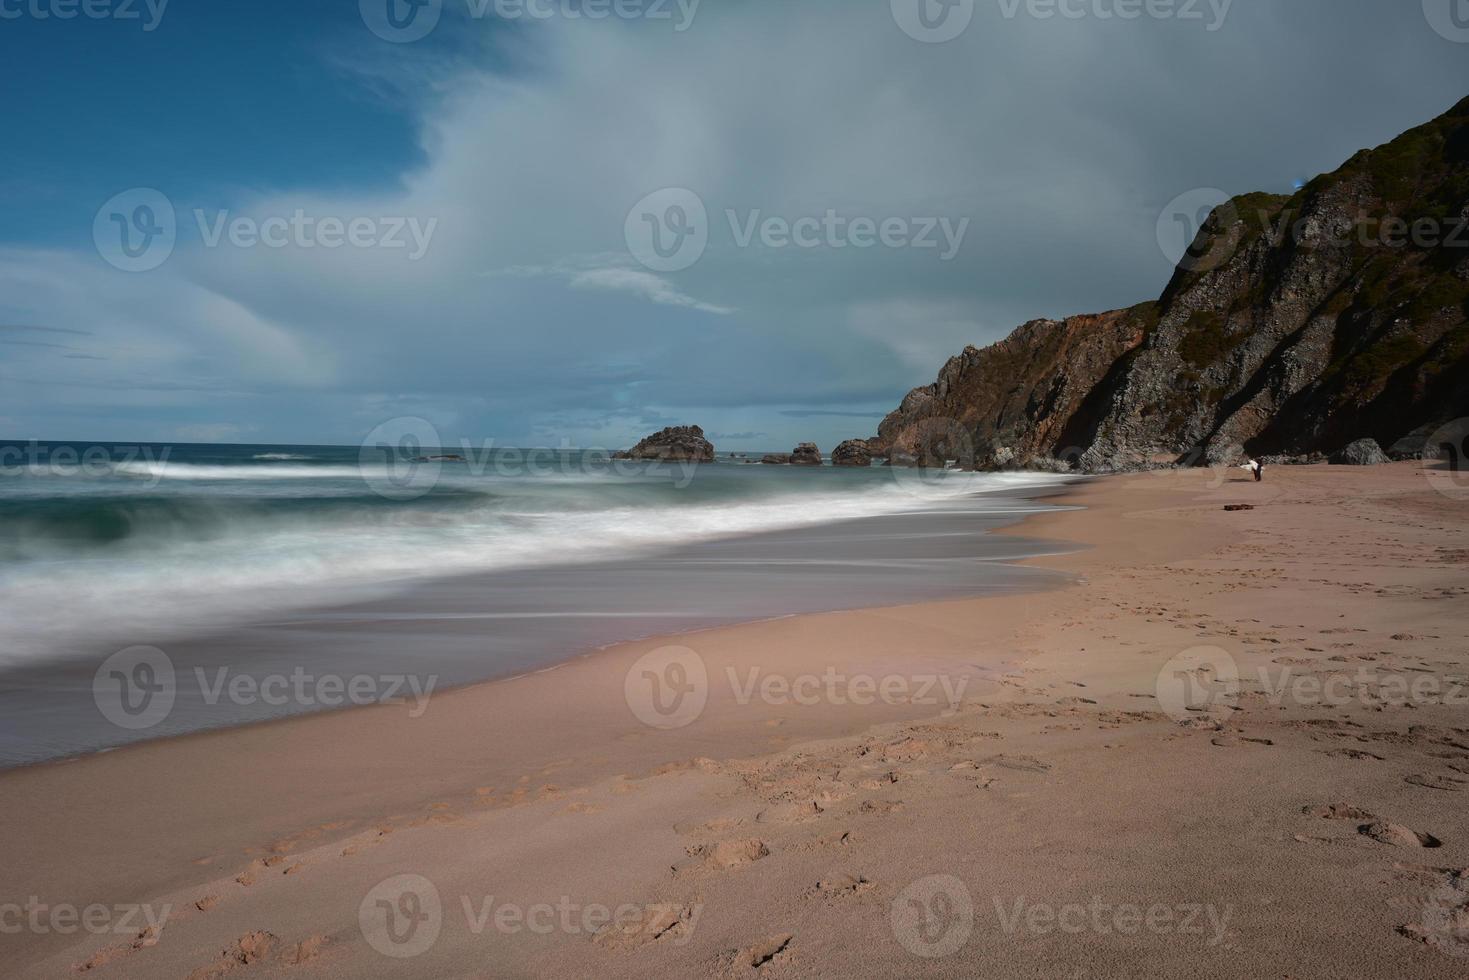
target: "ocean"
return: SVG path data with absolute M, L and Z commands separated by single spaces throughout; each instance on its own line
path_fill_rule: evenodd
M 620 461 L 592 451 L 446 447 L 106 444 L 11 442 L 0 451 L 0 766 L 32 762 L 158 737 L 322 708 L 308 699 L 238 702 L 181 682 L 169 716 L 145 727 L 121 726 L 98 710 L 96 691 L 106 658 L 143 645 L 161 651 L 181 679 L 223 669 L 247 675 L 405 673 L 441 686 L 511 676 L 620 640 L 796 613 L 1043 587 L 1055 577 L 1006 562 L 1055 549 L 990 533 L 1048 505 L 1037 499 L 1066 482 L 1052 475 L 767 466 L 728 457 L 705 465 Z

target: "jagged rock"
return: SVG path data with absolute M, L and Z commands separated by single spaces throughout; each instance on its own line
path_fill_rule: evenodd
M 1469 313 L 1469 256 L 1446 266 L 1438 254 L 1413 245 L 1363 248 L 1361 231 L 1448 209 L 1445 226 L 1469 215 L 1461 190 L 1469 178 L 1469 98 L 1449 112 L 1378 149 L 1360 152 L 1335 172 L 1317 177 L 1294 195 L 1245 194 L 1222 205 L 1210 216 L 1158 300 L 1108 313 L 1026 323 L 1004 340 L 982 350 L 970 346 L 943 366 L 933 384 L 911 391 L 870 440 L 875 455 L 910 456 L 920 465 L 943 459 L 994 469 L 1037 457 L 1073 460 L 1082 472 L 1110 472 L 1156 468 L 1159 464 L 1228 465 L 1242 457 L 1307 457 L 1366 435 L 1391 446 L 1435 420 L 1469 417 L 1469 351 L 1462 342 Z M 1411 159 L 1413 181 L 1394 176 Z
M 1330 457 L 1330 463 L 1337 465 L 1347 465 L 1368 466 L 1385 464 L 1390 461 L 1375 440 L 1368 438 L 1355 441 Z
M 805 466 L 821 466 L 823 461 L 819 448 L 814 443 L 800 443 L 792 454 L 790 461 L 792 465 Z
M 870 448 L 865 440 L 850 440 L 840 444 L 832 453 L 832 462 L 834 466 L 849 467 L 867 467 L 871 465 L 873 458 Z
M 1032 456 L 1023 461 L 1020 467 L 1021 471 L 1057 474 L 1064 474 L 1073 472 L 1073 468 L 1066 460 L 1050 457 Z
M 767 454 L 762 458 L 761 463 L 768 465 L 787 465 L 791 463 L 792 457 L 788 454 Z
M 713 462 L 715 453 L 713 445 L 707 440 L 701 427 L 695 426 L 669 427 L 644 439 L 630 451 L 617 454 L 617 458 L 639 460 Z

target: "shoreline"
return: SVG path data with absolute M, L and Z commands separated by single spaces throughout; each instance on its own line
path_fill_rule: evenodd
M 897 968 L 924 964 L 895 943 L 884 919 L 904 884 L 930 868 L 967 880 L 1001 881 L 1049 866 L 1049 853 L 1106 853 L 1112 835 L 1165 832 L 1184 812 L 1298 827 L 1300 804 L 1264 813 L 1259 801 L 1377 775 L 1355 762 L 1322 762 L 1312 729 L 1249 706 L 1215 728 L 1181 727 L 1147 694 L 1181 633 L 1230 645 L 1243 665 L 1275 628 L 1246 624 L 1320 617 L 1326 623 L 1360 610 L 1317 609 L 1307 596 L 1337 585 L 1279 579 L 1292 551 L 1380 530 L 1392 515 L 1435 522 L 1462 518 L 1405 463 L 1377 470 L 1277 469 L 1263 486 L 1206 486 L 1201 473 L 1114 477 L 1070 487 L 1057 501 L 1088 507 L 1028 517 L 1027 538 L 1069 540 L 1090 548 L 1026 561 L 1068 570 L 1075 583 L 1058 591 L 814 614 L 708 630 L 678 637 L 699 653 L 713 678 L 749 668 L 789 679 L 833 667 L 850 675 L 968 678 L 955 712 L 946 705 L 740 704 L 712 680 L 709 704 L 693 724 L 664 732 L 630 719 L 623 686 L 631 666 L 660 640 L 620 644 L 549 671 L 446 693 L 415 729 L 376 707 L 195 736 L 1 775 L 0 812 L 19 830 L 4 855 L 22 889 L 40 882 L 55 901 L 217 893 L 221 905 L 204 915 L 192 911 L 163 941 L 118 958 L 120 972 L 186 964 L 253 928 L 293 942 L 322 937 L 332 953 L 317 964 L 326 975 L 390 975 L 398 961 L 377 955 L 349 923 L 361 894 L 393 870 L 416 869 L 447 890 L 482 867 L 488 893 L 687 894 L 690 887 L 719 912 L 686 949 L 663 944 L 630 957 L 567 936 L 496 938 L 496 965 L 674 975 L 745 935 L 747 943 L 773 931 L 750 887 L 777 893 L 834 861 L 870 880 L 872 921 L 850 952 L 821 943 L 823 903 L 776 904 L 800 922 L 796 945 L 779 957 L 809 971 L 876 955 Z M 1360 786 L 1351 800 L 1433 833 L 1447 846 L 1433 860 L 1469 862 L 1469 826 L 1434 807 L 1448 793 L 1409 789 L 1426 798 L 1395 802 L 1386 790 Z M 1426 976 L 1446 975 L 1452 960 L 1392 933 L 1364 953 L 1361 940 L 1341 948 L 1367 965 L 1361 976 L 1382 972 L 1383 955 Z M 675 857 L 721 838 L 756 839 L 773 857 L 725 875 Z M 415 965 L 456 976 L 483 967 L 484 944 L 460 926 Z M 1186 829 L 1158 858 L 1198 868 L 1239 859 L 1216 826 L 1207 840 Z M 1092 871 L 1124 894 L 1168 892 L 1155 870 L 1126 887 L 1134 872 L 1110 864 Z M 1357 851 L 1304 846 L 1276 854 L 1273 832 L 1248 843 L 1289 866 Z M 1079 803 L 1119 792 L 1157 797 L 1107 818 Z M 988 938 L 940 964 L 971 974 L 978 963 L 992 968 Z M 38 968 L 78 955 L 36 938 L 26 958 Z M 1046 967 L 1086 961 L 1095 952 L 1095 936 L 1078 951 L 1046 948 Z M 1376 577 L 1418 580 L 1460 568 L 1394 566 Z M 1391 600 L 1353 600 L 1404 633 Z M 850 857 L 820 842 L 843 825 L 856 843 Z M 1267 726 L 1274 749 L 1257 748 L 1230 732 Z M 981 755 L 952 759 L 976 724 Z M 393 734 L 409 730 L 420 750 L 393 753 Z M 981 879 L 968 879 L 971 856 L 991 853 Z M 1038 806 L 1050 813 L 1039 825 L 1009 819 Z M 806 816 L 772 816 L 817 793 Z M 1420 646 L 1464 661 L 1444 647 L 1451 630 Z M 1048 853 L 1019 843 L 1038 832 L 1051 839 Z M 1032 878 L 1032 890 L 1054 889 L 1070 878 Z M 1255 502 L 1245 516 L 1222 513 L 1223 503 Z M 767 821 L 740 801 L 754 791 Z M 1378 904 L 1341 915 L 1381 917 Z M 287 879 L 273 872 L 277 857 L 295 872 Z M 546 726 L 548 709 L 575 720 Z M 957 849 L 941 842 L 956 833 L 967 842 Z
M 300 691 L 267 705 L 264 688 L 288 666 L 304 681 L 369 681 L 372 690 L 418 700 L 476 684 L 518 678 L 617 644 L 801 614 L 1057 587 L 1061 580 L 1018 561 L 1042 552 L 1011 529 L 1036 512 L 1051 509 L 1047 499 L 1065 487 L 1049 480 L 1019 487 L 997 486 L 954 500 L 937 500 L 902 511 L 705 540 L 613 560 L 506 569 L 406 582 L 371 598 L 346 598 L 283 611 L 264 611 L 212 631 L 121 633 L 128 651 L 150 651 L 154 676 L 175 678 L 171 704 L 161 719 L 122 717 L 117 703 L 104 718 L 92 693 L 103 650 L 0 672 L 0 771 L 72 759 L 171 738 L 370 706 L 374 697 L 311 698 Z M 226 675 L 231 683 L 250 682 L 248 702 L 221 696 Z M 120 663 L 124 676 L 139 665 Z

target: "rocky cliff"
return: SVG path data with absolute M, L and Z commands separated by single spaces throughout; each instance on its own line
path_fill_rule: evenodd
M 993 347 L 967 349 L 944 366 L 935 383 L 912 391 L 881 424 L 872 451 L 930 466 L 946 459 L 988 468 L 1018 465 L 1110 470 L 1174 463 L 1232 462 L 1242 455 L 1332 453 L 1365 436 L 1387 446 L 1469 412 L 1469 98 L 1443 116 L 1377 149 L 1361 151 L 1335 172 L 1317 178 L 1291 197 L 1250 193 L 1215 209 L 1159 299 L 1127 310 L 1026 323 Z

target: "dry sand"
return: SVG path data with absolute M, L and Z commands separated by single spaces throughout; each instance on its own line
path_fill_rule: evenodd
M 25 976 L 180 977 L 574 976 L 1465 977 L 1469 969 L 1469 700 L 1469 501 L 1437 492 L 1417 463 L 1374 468 L 1274 468 L 1260 486 L 1239 471 L 1130 476 L 1090 482 L 1071 494 L 1085 509 L 1037 516 L 1018 533 L 1089 544 L 1090 550 L 1038 562 L 1077 576 L 1059 592 L 797 617 L 616 647 L 537 675 L 437 696 L 421 718 L 398 706 L 350 711 L 162 742 L 0 775 L 0 902 L 45 904 L 36 926 L 0 909 L 0 974 Z M 60 906 L 146 906 L 111 932 L 60 932 L 46 917 Z M 651 677 L 686 693 L 650 715 Z

